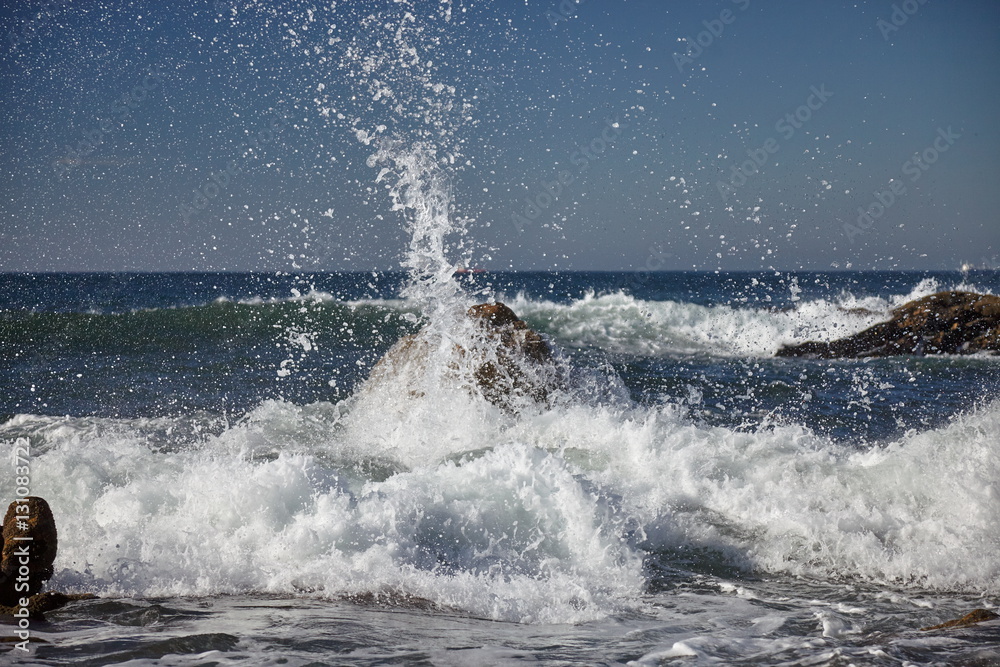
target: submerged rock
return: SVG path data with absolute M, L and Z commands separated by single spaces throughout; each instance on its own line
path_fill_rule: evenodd
M 52 577 L 57 548 L 57 536 L 54 518 L 47 502 L 40 497 L 30 496 L 11 503 L 4 517 L 0 553 L 0 606 L 15 606 L 22 597 L 31 597 L 40 592 L 45 582 Z
M 62 608 L 71 602 L 82 600 L 97 599 L 94 594 L 68 594 L 52 591 L 44 591 L 28 598 L 26 608 L 30 619 L 44 619 L 44 613 Z M 11 606 L 0 605 L 0 616 L 22 616 L 24 612 L 19 603 Z
M 925 628 L 921 628 L 921 631 L 928 631 L 971 626 L 983 622 L 998 619 L 1000 619 L 1000 615 L 985 609 L 976 609 L 963 617 Z
M 547 402 L 551 390 L 562 385 L 552 349 L 541 335 L 531 329 L 506 305 L 500 302 L 474 305 L 466 313 L 474 327 L 472 339 L 466 346 L 453 344 L 447 371 L 450 381 L 469 385 L 492 403 L 504 409 L 514 410 L 518 402 L 525 399 L 540 403 Z M 369 382 L 402 381 L 412 385 L 411 394 L 420 395 L 419 384 L 412 382 L 415 376 L 421 376 L 428 372 L 427 363 L 434 345 L 426 328 L 420 332 L 401 338 L 373 368 Z
M 810 342 L 782 347 L 775 355 L 779 357 L 846 358 L 880 357 L 897 355 L 968 354 L 980 352 L 1000 353 L 1000 297 L 967 292 L 941 292 L 905 304 L 895 309 L 891 319 L 852 336 L 832 342 Z

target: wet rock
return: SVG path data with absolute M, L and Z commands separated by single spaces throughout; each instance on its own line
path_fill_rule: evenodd
M 45 581 L 51 578 L 57 549 L 57 536 L 54 518 L 47 502 L 39 497 L 30 496 L 11 503 L 4 518 L 0 545 L 0 606 L 16 606 L 21 598 L 34 596 L 41 591 Z
M 508 307 L 502 303 L 476 305 L 469 309 L 468 314 L 477 324 L 491 350 L 485 354 L 480 354 L 481 362 L 476 365 L 474 375 L 480 390 L 487 399 L 498 405 L 506 405 L 512 395 L 528 395 L 537 402 L 546 402 L 551 386 L 546 382 L 539 382 L 538 376 L 525 366 L 552 367 L 554 361 L 552 351 L 541 335 L 531 329 Z
M 13 645 L 23 640 L 16 636 L 0 636 L 0 650 L 3 650 L 3 645 Z M 49 642 L 36 636 L 30 636 L 28 640 L 30 643 L 45 644 L 49 644 Z M 12 650 L 8 648 L 7 650 Z
M 846 358 L 880 357 L 898 355 L 969 354 L 980 352 L 1000 353 L 1000 297 L 967 292 L 941 292 L 905 304 L 893 310 L 891 319 L 852 336 L 832 342 L 809 342 L 783 347 L 776 353 L 778 357 Z
M 7 616 L 23 617 L 26 609 L 30 619 L 44 619 L 44 613 L 58 609 L 72 601 L 96 598 L 90 594 L 68 594 L 52 591 L 40 592 L 45 582 L 51 578 L 57 550 L 57 535 L 54 517 L 47 502 L 40 497 L 28 496 L 9 505 L 0 534 L 0 617 Z
M 465 347 L 455 344 L 448 371 L 453 382 L 466 383 L 495 405 L 506 410 L 516 410 L 516 405 L 524 399 L 540 403 L 546 403 L 551 391 L 562 384 L 552 349 L 540 334 L 532 330 L 506 305 L 500 302 L 475 305 L 466 312 L 474 327 L 473 341 Z M 428 372 L 427 361 L 433 347 L 426 329 L 398 341 L 374 367 L 369 379 L 374 382 L 399 381 L 412 385 L 410 394 L 420 396 L 419 384 L 411 380 Z
M 28 617 L 32 619 L 44 619 L 44 613 L 59 609 L 74 601 L 96 599 L 93 594 L 68 594 L 52 591 L 47 591 L 28 597 L 26 608 L 28 612 Z M 22 607 L 18 603 L 12 606 L 0 605 L 0 617 L 7 616 L 23 615 Z
M 965 627 L 1000 618 L 1000 616 L 993 612 L 985 609 L 977 609 L 962 617 L 940 624 L 928 627 L 921 628 L 921 631 L 928 631 L 953 628 Z

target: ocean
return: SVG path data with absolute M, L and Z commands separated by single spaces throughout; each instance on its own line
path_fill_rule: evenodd
M 0 274 L 0 439 L 9 451 L 20 438 L 30 442 L 30 491 L 49 500 L 61 537 L 51 590 L 97 595 L 32 622 L 30 654 L 3 647 L 7 658 L 22 664 L 545 665 L 1000 665 L 1000 624 L 922 633 L 921 629 L 1000 602 L 1000 358 L 983 355 L 835 360 L 775 358 L 781 344 L 844 337 L 885 319 L 896 305 L 948 288 L 1000 295 L 1000 272 L 469 273 L 452 277 L 430 271 L 424 284 L 403 273 L 110 273 Z M 453 368 L 432 358 L 418 390 L 394 378 L 369 378 L 373 365 L 404 335 L 453 321 L 470 305 L 494 300 L 505 303 L 553 346 L 569 378 L 549 402 L 505 411 L 454 379 Z M 0 497 L 6 504 L 17 493 L 13 473 L 0 475 Z M 463 331 L 442 328 L 442 340 L 461 345 Z

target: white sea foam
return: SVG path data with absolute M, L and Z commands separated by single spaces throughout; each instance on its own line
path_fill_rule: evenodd
M 722 356 L 773 356 L 782 346 L 811 340 L 828 341 L 852 335 L 889 318 L 893 309 L 907 302 L 946 289 L 987 292 L 973 285 L 943 286 L 933 279 L 924 279 L 908 293 L 888 297 L 861 297 L 845 292 L 835 298 L 798 301 L 793 309 L 780 310 L 722 305 L 704 306 L 688 302 L 643 300 L 621 292 L 601 295 L 590 294 L 568 303 L 532 300 L 520 295 L 506 301 L 520 316 L 551 336 L 561 345 L 573 347 L 596 347 L 607 351 L 644 356 L 658 356 L 674 354 L 708 354 Z
M 5 433 L 29 433 L 34 444 L 32 491 L 48 499 L 59 522 L 60 552 L 54 586 L 115 595 L 196 595 L 244 592 L 306 593 L 330 597 L 364 594 L 419 597 L 481 617 L 524 622 L 578 622 L 640 605 L 644 588 L 641 560 L 645 552 L 709 553 L 736 566 L 838 581 L 854 579 L 892 586 L 1000 593 L 995 537 L 1000 531 L 1000 468 L 994 446 L 1000 438 L 1000 404 L 995 404 L 938 429 L 908 435 L 885 447 L 852 453 L 798 426 L 780 426 L 749 432 L 693 425 L 672 408 L 631 408 L 570 404 L 511 419 L 468 392 L 437 419 L 404 419 L 404 429 L 359 405 L 265 403 L 241 422 L 207 436 L 183 421 L 21 417 L 5 425 Z M 10 498 L 13 481 L 3 478 L 0 493 Z
M 645 300 L 620 292 L 598 295 L 592 293 L 568 302 L 533 299 L 521 294 L 497 297 L 535 328 L 551 336 L 557 344 L 566 348 L 593 347 L 614 353 L 643 356 L 706 355 L 729 357 L 772 357 L 782 346 L 811 340 L 828 341 L 849 336 L 890 318 L 893 309 L 907 302 L 944 290 L 963 290 L 989 294 L 989 289 L 970 283 L 945 284 L 928 277 L 907 292 L 885 297 L 869 296 L 860 297 L 845 291 L 834 297 L 799 301 L 785 310 L 734 305 L 705 306 L 690 302 Z M 342 299 L 322 290 L 295 292 L 286 297 L 217 298 L 213 303 L 264 306 L 286 303 L 301 303 L 343 306 L 353 309 L 373 308 L 403 313 L 438 325 L 442 331 L 455 326 L 457 316 L 472 303 L 453 280 L 450 262 L 445 255 L 443 242 L 450 220 L 438 210 L 416 214 L 411 224 L 422 229 L 424 240 L 413 248 L 414 261 L 428 270 L 410 286 L 405 298 Z
M 236 300 L 237 304 L 254 306 L 281 303 L 337 303 L 338 301 L 336 297 L 329 293 L 321 290 L 312 289 L 307 292 L 303 293 L 296 289 L 293 289 L 288 297 L 259 297 L 261 296 L 248 297 Z M 215 303 L 228 303 L 233 301 L 227 297 L 220 297 L 216 299 Z
M 327 596 L 366 595 L 421 598 L 477 616 L 521 622 L 580 622 L 645 605 L 643 558 L 650 553 L 684 562 L 697 557 L 766 573 L 785 573 L 831 581 L 857 580 L 892 586 L 1000 593 L 995 537 L 1000 531 L 1000 465 L 993 449 L 1000 436 L 1000 404 L 988 405 L 941 428 L 908 435 L 881 448 L 844 447 L 797 425 L 762 425 L 753 432 L 695 424 L 670 405 L 643 408 L 624 399 L 586 400 L 586 385 L 557 396 L 549 408 L 505 413 L 463 383 L 455 345 L 473 345 L 469 323 L 452 316 L 466 305 L 434 260 L 427 280 L 413 283 L 425 303 L 439 302 L 430 319 L 430 349 L 418 364 L 370 380 L 341 404 L 265 402 L 235 425 L 205 416 L 129 420 L 19 416 L 3 426 L 3 436 L 29 434 L 33 441 L 32 491 L 49 499 L 60 525 L 60 553 L 54 586 L 113 595 L 151 596 L 262 592 Z M 897 303 L 939 288 L 923 283 L 913 293 L 862 304 L 848 294 L 831 301 L 803 302 L 785 312 L 642 301 L 620 294 L 589 296 L 566 305 L 516 298 L 513 307 L 564 345 L 593 345 L 635 353 L 767 354 L 778 341 L 862 328 Z M 851 631 L 837 616 L 822 617 L 821 630 L 831 636 Z M 0 494 L 14 494 L 10 478 L 0 481 Z M 412 300 L 387 303 L 387 307 L 413 308 Z
M 559 344 L 574 347 L 597 347 L 608 351 L 646 356 L 659 356 L 669 354 L 711 354 L 729 356 L 772 356 L 782 343 L 821 338 L 830 339 L 858 332 L 884 318 L 869 311 L 850 313 L 826 303 L 811 302 L 802 304 L 794 310 L 781 312 L 725 306 L 708 306 L 672 301 L 646 301 L 621 293 L 599 296 L 589 295 L 568 304 L 529 301 L 521 297 L 514 299 L 510 306 L 522 317 L 551 335 Z

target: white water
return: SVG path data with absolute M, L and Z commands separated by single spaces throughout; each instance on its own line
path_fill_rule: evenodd
M 812 340 L 829 341 L 852 335 L 891 317 L 891 310 L 903 304 L 943 290 L 970 291 L 989 294 L 989 290 L 980 286 L 964 284 L 943 284 L 933 279 L 925 279 L 907 293 L 884 297 L 858 297 L 848 291 L 831 298 L 800 301 L 787 310 L 722 305 L 708 306 L 679 301 L 649 301 L 621 292 L 597 295 L 592 293 L 568 303 L 528 298 L 521 294 L 496 296 L 536 329 L 548 335 L 562 348 L 593 347 L 610 352 L 641 356 L 652 356 L 704 354 L 725 357 L 771 357 L 783 346 Z M 435 267 L 414 285 L 429 294 L 421 298 L 352 300 L 341 302 L 329 293 L 318 291 L 294 295 L 287 299 L 243 299 L 240 303 L 254 305 L 291 300 L 318 303 L 341 303 L 353 307 L 371 306 L 399 312 L 416 313 L 433 310 L 433 304 L 447 304 L 449 313 L 466 307 L 472 302 L 460 293 L 442 249 L 428 265 Z
M 560 345 L 574 347 L 594 347 L 613 352 L 644 356 L 703 354 L 722 356 L 772 357 L 783 345 L 815 340 L 828 341 L 852 335 L 891 317 L 891 310 L 903 304 L 945 289 L 989 292 L 981 288 L 964 284 L 944 286 L 934 279 L 925 279 L 909 292 L 888 298 L 878 297 L 859 298 L 847 291 L 833 298 L 797 302 L 793 309 L 781 311 L 735 306 L 708 306 L 676 301 L 646 301 L 621 292 L 597 296 L 592 294 L 566 304 L 532 300 L 521 295 L 505 300 L 520 316 L 553 337 Z
M 328 597 L 367 593 L 393 597 L 415 596 L 480 617 L 521 622 L 579 622 L 642 606 L 645 578 L 640 564 L 645 553 L 688 554 L 766 573 L 787 573 L 831 581 L 865 581 L 893 587 L 1000 594 L 995 536 L 1000 533 L 1000 466 L 993 450 L 1000 439 L 1000 405 L 995 404 L 937 430 L 911 434 L 883 448 L 852 454 L 799 427 L 785 426 L 742 432 L 690 424 L 669 407 L 644 409 L 571 405 L 513 419 L 470 394 L 457 392 L 445 403 L 426 399 L 443 413 L 436 419 L 406 419 L 401 429 L 393 417 L 351 423 L 364 406 L 270 402 L 217 435 L 197 436 L 191 420 L 109 420 L 20 416 L 4 429 L 31 434 L 35 445 L 33 492 L 49 499 L 60 525 L 60 554 L 52 587 L 116 596 L 201 595 L 248 592 L 305 593 Z M 0 495 L 13 496 L 12 480 L 3 479 Z

